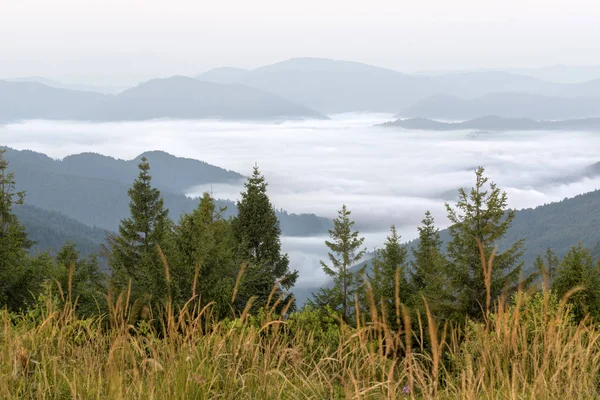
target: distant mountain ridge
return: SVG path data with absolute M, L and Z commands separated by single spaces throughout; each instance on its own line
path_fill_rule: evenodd
M 35 76 L 26 77 L 3 79 L 8 82 L 31 82 L 38 83 L 55 88 L 72 90 L 105 94 L 116 94 L 128 88 L 130 86 L 108 85 L 97 85 L 75 84 L 64 83 L 51 79 Z
M 122 92 L 100 106 L 83 115 L 82 118 L 97 121 L 109 121 L 144 120 L 160 118 L 185 119 L 206 119 L 255 120 L 309 118 L 318 119 L 327 119 L 327 117 L 306 107 L 297 105 L 279 96 L 239 84 L 225 84 L 200 81 L 189 77 L 175 76 L 170 78 L 154 79 Z
M 408 75 L 392 70 L 354 62 L 315 58 L 295 58 L 254 69 L 240 75 L 235 82 L 276 94 L 323 113 L 335 113 L 359 111 L 366 112 L 394 112 L 413 103 L 419 99 L 442 91 L 442 85 L 428 77 Z M 198 79 L 210 79 L 211 70 L 196 77 Z
M 523 93 L 539 96 L 572 97 L 593 97 L 600 98 L 600 88 L 596 82 L 566 83 L 547 81 L 534 77 L 507 71 L 487 70 L 460 72 L 452 72 L 434 75 L 418 74 L 406 74 L 393 70 L 355 62 L 316 58 L 295 58 L 250 70 L 234 68 L 217 68 L 196 76 L 196 79 L 219 82 L 234 82 L 276 93 L 297 103 L 325 113 L 337 113 L 357 111 L 368 112 L 397 112 L 433 96 L 445 95 L 468 99 L 472 99 L 496 93 Z M 532 114 L 525 117 L 538 118 Z
M 114 95 L 96 93 L 58 88 L 35 82 L 12 82 L 0 81 L 0 121 L 11 121 L 29 119 L 113 121 L 133 121 L 157 119 L 206 119 L 249 120 L 327 119 L 326 116 L 304 106 L 297 105 L 281 97 L 258 89 L 236 84 L 220 84 L 208 82 L 202 82 L 192 78 L 176 76 L 170 78 L 154 79 Z
M 398 127 L 406 129 L 427 130 L 443 131 L 464 130 L 505 131 L 526 130 L 588 130 L 593 131 L 600 130 L 600 118 L 591 118 L 555 121 L 539 121 L 527 118 L 505 118 L 497 116 L 487 116 L 460 122 L 445 122 L 424 118 L 417 118 L 399 119 L 378 125 L 384 127 Z

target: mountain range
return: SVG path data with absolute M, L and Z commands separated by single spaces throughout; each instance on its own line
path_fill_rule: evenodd
M 566 83 L 548 81 L 518 73 L 502 71 L 480 71 L 447 73 L 430 76 L 424 75 L 406 74 L 392 70 L 359 63 L 315 58 L 296 58 L 250 70 L 229 67 L 212 69 L 195 77 L 198 79 L 220 83 L 237 83 L 271 92 L 326 114 L 357 111 L 370 112 L 390 112 L 397 113 L 401 110 L 410 110 L 420 102 L 431 102 L 441 95 L 467 100 L 489 95 L 510 94 L 520 102 L 527 101 L 529 95 L 557 97 L 558 98 L 600 98 L 600 73 L 593 75 L 596 79 L 588 82 Z M 474 116 L 475 117 L 499 113 L 491 112 Z M 600 113 L 594 111 L 592 115 L 584 115 L 600 117 Z M 417 116 L 408 114 L 400 111 L 403 116 Z M 526 117 L 537 118 L 534 114 Z
M 461 120 L 493 115 L 539 119 L 566 119 L 600 117 L 600 75 L 591 70 L 587 76 L 593 79 L 583 82 L 561 82 L 540 79 L 523 72 L 485 70 L 428 75 L 408 74 L 389 69 L 354 62 L 315 58 L 296 58 L 253 69 L 226 67 L 209 70 L 192 78 L 180 76 L 152 79 L 125 90 L 121 87 L 112 89 L 81 85 L 67 85 L 40 77 L 19 78 L 0 82 L 0 122 L 27 119 L 58 119 L 108 121 L 132 121 L 164 118 L 246 120 L 325 119 L 327 114 L 351 112 L 378 112 L 395 113 L 403 117 L 419 117 Z
M 11 121 L 29 119 L 116 121 L 146 120 L 167 118 L 173 119 L 272 120 L 312 118 L 310 119 L 327 119 L 327 117 L 306 107 L 297 105 L 276 95 L 258 89 L 236 84 L 219 84 L 200 81 L 192 78 L 175 76 L 170 78 L 152 80 L 114 95 L 58 88 L 35 82 L 14 82 L 0 81 L 0 121 Z

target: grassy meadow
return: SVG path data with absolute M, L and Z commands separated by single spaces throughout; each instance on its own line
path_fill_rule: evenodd
M 39 305 L 25 314 L 0 313 L 0 398 L 51 399 L 410 399 L 589 399 L 599 397 L 600 357 L 600 330 L 587 319 L 577 324 L 573 323 L 567 303 L 547 291 L 526 293 L 522 291 L 489 306 L 484 324 L 469 322 L 454 326 L 432 319 L 426 303 L 423 316 L 411 311 L 397 301 L 395 310 L 379 309 L 371 299 L 371 310 L 363 314 L 357 310 L 357 327 L 350 327 L 322 310 L 308 309 L 289 314 L 275 303 L 252 314 L 247 310 L 235 318 L 217 321 L 211 317 L 211 304 L 201 307 L 195 298 L 180 310 L 173 310 L 168 303 L 157 310 L 135 307 L 124 293 L 117 297 L 108 296 L 110 313 L 99 318 L 77 319 L 77 299 L 72 299 L 69 293 L 48 293 L 39 300 Z M 386 324 L 388 311 L 394 313 L 403 330 L 393 331 Z

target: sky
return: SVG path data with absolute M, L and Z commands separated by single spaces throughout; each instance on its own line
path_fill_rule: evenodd
M 322 57 L 363 62 L 402 71 L 473 69 L 477 68 L 538 67 L 557 64 L 584 65 L 600 64 L 598 41 L 600 34 L 600 3 L 595 0 L 425 0 L 421 1 L 405 0 L 312 0 L 294 1 L 268 0 L 232 0 L 210 1 L 182 0 L 0 0 L 0 77 L 44 76 L 72 82 L 130 84 L 146 78 L 178 74 L 194 75 L 214 67 L 229 66 L 251 68 L 295 57 Z
M 507 132 L 470 137 L 468 132 L 430 132 L 377 128 L 372 125 L 388 120 L 390 115 L 337 115 L 330 121 L 298 121 L 279 124 L 205 121 L 156 121 L 121 123 L 92 123 L 45 121 L 28 121 L 0 126 L 0 136 L 4 145 L 18 149 L 31 149 L 58 158 L 75 153 L 91 151 L 129 160 L 148 150 L 160 149 L 175 155 L 199 159 L 249 176 L 256 161 L 269 182 L 268 193 L 275 207 L 298 213 L 306 212 L 333 218 L 344 203 L 348 206 L 359 230 L 365 235 L 367 248 L 371 250 L 383 243 L 391 225 L 395 223 L 404 240 L 416 238 L 418 226 L 426 210 L 431 210 L 440 228 L 447 225 L 444 202 L 451 202 L 458 187 L 473 187 L 475 167 L 486 166 L 486 175 L 508 194 L 508 206 L 518 209 L 537 206 L 600 188 L 600 177 L 564 183 L 564 177 L 572 175 L 599 161 L 600 136 L 595 133 L 575 132 Z M 284 250 L 290 254 L 292 266 L 300 271 L 299 288 L 323 283 L 324 277 L 318 261 L 326 258 L 325 236 L 308 238 L 284 238 Z M 242 185 L 212 185 L 208 187 L 190 188 L 188 194 L 197 195 L 208 189 L 218 198 L 238 199 Z

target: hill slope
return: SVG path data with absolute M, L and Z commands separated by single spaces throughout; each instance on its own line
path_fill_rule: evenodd
M 87 255 L 93 253 L 100 253 L 102 244 L 105 240 L 106 232 L 102 229 L 85 225 L 60 213 L 42 209 L 26 204 L 14 207 L 14 212 L 27 231 L 30 240 L 34 241 L 35 243 L 31 250 L 33 253 L 49 251 L 52 255 L 68 241 L 76 245 L 82 255 Z
M 141 120 L 163 118 L 186 119 L 202 119 L 207 118 L 241 120 L 286 119 L 293 118 L 309 118 L 326 119 L 327 117 L 306 107 L 300 106 L 276 95 L 238 84 L 222 84 L 200 81 L 189 77 L 175 76 L 170 78 L 154 79 L 119 93 L 101 106 L 81 116 L 85 119 L 104 121 Z

